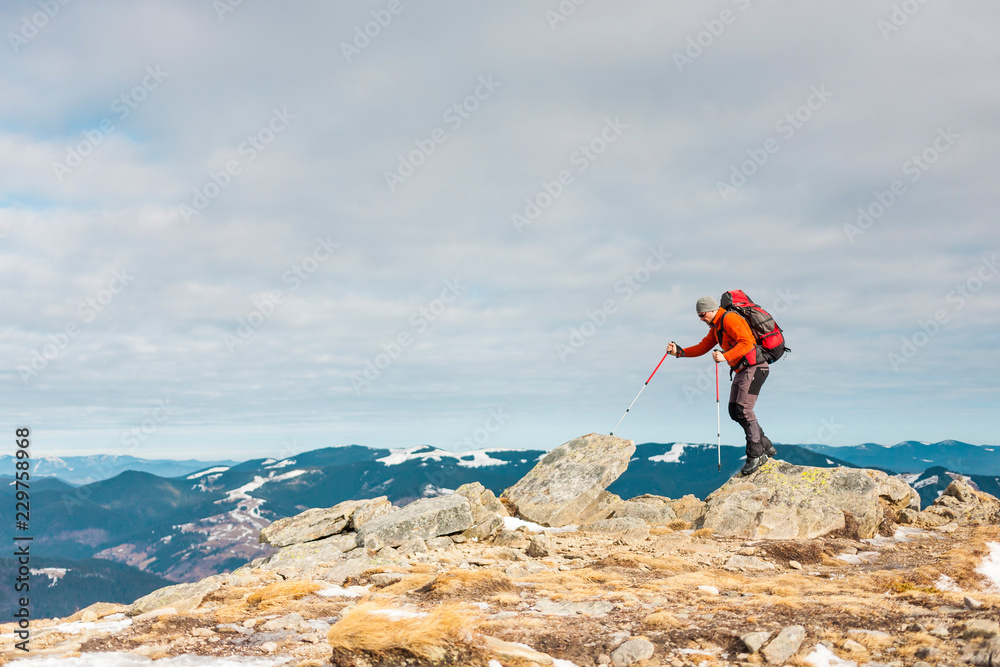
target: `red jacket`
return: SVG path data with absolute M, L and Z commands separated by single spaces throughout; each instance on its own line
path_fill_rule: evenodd
M 683 348 L 683 356 L 697 357 L 703 355 L 713 349 L 719 342 L 718 334 L 720 327 L 722 333 L 721 346 L 726 360 L 731 367 L 736 368 L 746 359 L 746 365 L 754 365 L 761 362 L 753 334 L 746 320 L 737 313 L 719 308 L 714 316 L 709 332 L 702 341 L 695 345 L 687 348 Z

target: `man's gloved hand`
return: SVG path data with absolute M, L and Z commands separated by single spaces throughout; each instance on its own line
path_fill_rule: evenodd
M 667 347 L 667 353 L 679 357 L 683 356 L 683 349 L 679 345 L 674 342 L 670 342 Z

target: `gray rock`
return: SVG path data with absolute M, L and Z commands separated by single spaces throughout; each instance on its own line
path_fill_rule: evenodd
M 933 505 L 920 513 L 922 524 L 933 527 L 953 522 L 976 525 L 1000 523 L 1000 500 L 991 495 L 977 490 L 963 479 L 955 479 L 935 501 Z
M 970 597 L 965 596 L 963 601 L 966 607 L 971 610 L 978 610 L 983 607 L 983 603 L 980 601 Z
M 851 513 L 858 523 L 860 538 L 874 537 L 886 509 L 896 513 L 910 504 L 913 490 L 903 482 L 879 471 L 860 469 L 806 467 L 772 459 L 750 476 L 732 478 L 708 497 L 703 526 L 719 536 L 761 539 L 812 539 L 843 528 L 845 524 L 845 511 Z
M 949 629 L 944 625 L 939 624 L 928 631 L 928 633 L 934 636 L 941 638 L 949 638 Z
M 846 651 L 853 652 L 866 652 L 867 650 L 865 646 L 856 641 L 852 639 L 848 639 L 843 642 L 843 647 Z
M 736 554 L 730 557 L 726 562 L 723 567 L 728 570 L 735 571 L 760 571 L 775 570 L 774 564 L 757 557 Z
M 975 639 L 980 638 L 987 639 L 991 639 L 1000 635 L 1000 624 L 996 621 L 984 619 L 972 619 L 964 623 L 962 635 L 964 639 Z
M 536 558 L 542 558 L 550 556 L 553 550 L 551 540 L 545 534 L 535 534 L 530 538 L 527 550 L 527 555 Z
M 540 563 L 530 562 L 516 563 L 509 566 L 505 569 L 505 574 L 514 579 L 522 578 L 549 569 Z
M 776 637 L 765 646 L 762 650 L 762 654 L 767 661 L 772 664 L 782 664 L 789 658 L 797 652 L 805 638 L 805 627 L 796 625 L 787 627 L 781 630 Z
M 440 550 L 449 548 L 455 544 L 451 537 L 443 536 L 441 537 L 437 537 L 431 538 L 426 541 L 426 547 L 430 550 Z
M 515 549 L 525 549 L 530 545 L 529 540 L 525 538 L 523 534 L 517 531 L 503 530 L 493 539 L 493 544 L 498 547 L 507 547 Z
M 357 545 L 373 551 L 388 547 L 397 547 L 414 536 L 427 540 L 436 537 L 464 531 L 472 526 L 473 520 L 469 502 L 465 497 L 453 495 L 439 497 L 420 499 L 402 508 L 372 520 L 361 527 L 357 534 Z
M 372 567 L 374 563 L 367 557 L 354 559 L 346 560 L 326 569 L 320 576 L 320 578 L 338 586 L 343 586 L 348 578 L 357 576 Z
M 428 546 L 426 542 L 418 537 L 412 537 L 397 548 L 397 552 L 402 555 L 424 553 L 428 552 Z
M 267 621 L 260 626 L 260 629 L 267 632 L 271 632 L 281 630 L 289 630 L 301 633 L 308 633 L 314 630 L 303 618 L 300 614 L 293 612 L 281 617 Z
M 962 656 L 965 661 L 970 663 L 976 667 L 1000 667 L 1000 639 L 994 638 L 982 644 L 977 646 Z
M 478 482 L 461 485 L 455 492 L 456 495 L 463 496 L 469 500 L 473 519 L 473 525 L 462 534 L 468 539 L 485 540 L 491 537 L 503 529 L 503 517 L 509 516 L 507 510 L 491 491 Z
M 535 609 L 545 615 L 568 616 L 576 615 L 591 616 L 603 616 L 612 611 L 613 607 L 612 603 L 602 600 L 593 600 L 581 602 L 558 602 L 545 598 L 539 598 L 535 604 Z
M 624 518 L 628 517 L 640 519 L 647 524 L 656 525 L 664 525 L 678 518 L 677 513 L 668 503 L 670 499 L 657 496 L 645 495 L 622 502 L 619 507 L 614 510 L 613 518 Z
M 197 607 L 205 596 L 221 587 L 228 578 L 228 574 L 213 575 L 198 582 L 180 584 L 169 586 L 156 590 L 132 603 L 125 612 L 129 617 L 168 607 L 173 607 L 180 613 Z
M 345 533 L 318 540 L 284 547 L 264 560 L 259 567 L 264 570 L 275 571 L 289 568 L 305 575 L 317 568 L 325 567 L 344 558 L 344 552 L 354 549 L 356 545 L 356 537 L 354 533 Z
M 316 508 L 307 510 L 297 515 L 277 520 L 260 531 L 259 542 L 281 547 L 309 542 L 340 533 L 352 527 L 352 518 L 356 513 L 360 514 L 361 523 L 388 512 L 393 508 L 385 495 L 371 500 L 348 500 L 328 508 Z
M 617 667 L 627 667 L 642 660 L 647 660 L 653 656 L 655 649 L 654 644 L 643 638 L 634 638 L 625 642 L 611 653 L 611 664 Z
M 940 649 L 933 647 L 925 646 L 918 649 L 915 653 L 916 657 L 922 660 L 929 659 L 933 659 L 938 657 L 943 653 Z
M 558 527 L 580 522 L 582 517 L 586 517 L 603 502 L 607 502 L 606 488 L 624 472 L 635 449 L 634 441 L 593 433 L 565 443 L 549 453 L 525 476 L 502 494 L 517 510 L 518 514 L 528 520 L 544 525 Z
M 648 526 L 642 519 L 631 517 L 616 517 L 597 521 L 581 526 L 582 530 L 593 532 L 614 533 L 625 532 L 637 528 L 646 529 L 648 534 Z
M 757 653 L 770 638 L 772 634 L 771 632 L 758 631 L 760 632 L 751 632 L 740 636 L 740 639 L 751 653 Z
M 372 584 L 376 586 L 383 587 L 396 583 L 402 580 L 405 576 L 401 573 L 391 573 L 388 572 L 384 573 L 378 573 L 371 575 L 370 579 Z
M 589 507 L 587 511 L 580 515 L 573 523 L 584 524 L 609 518 L 611 518 L 615 511 L 623 502 L 621 498 L 615 494 L 602 490 L 598 495 L 597 501 Z

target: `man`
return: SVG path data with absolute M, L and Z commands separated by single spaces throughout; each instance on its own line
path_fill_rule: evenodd
M 726 361 L 735 375 L 732 383 L 729 404 L 729 415 L 744 429 L 746 440 L 746 461 L 741 471 L 742 476 L 756 471 L 770 457 L 776 456 L 776 450 L 760 428 L 754 411 L 754 407 L 761 388 L 769 373 L 769 366 L 758 347 L 749 325 L 739 313 L 723 310 L 712 296 L 698 298 L 696 305 L 698 316 L 711 329 L 701 342 L 688 348 L 682 348 L 672 341 L 666 351 L 678 357 L 695 357 L 703 355 L 718 344 L 725 351 L 713 350 L 712 355 L 717 364 Z

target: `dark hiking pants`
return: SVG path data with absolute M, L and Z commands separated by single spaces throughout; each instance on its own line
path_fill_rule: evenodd
M 746 455 L 748 459 L 762 456 L 764 448 L 761 439 L 762 431 L 759 425 L 754 411 L 754 407 L 761 388 L 769 373 L 769 365 L 765 362 L 758 365 L 750 367 L 736 374 L 732 383 L 729 407 L 730 417 L 739 424 L 744 430 L 746 438 Z

